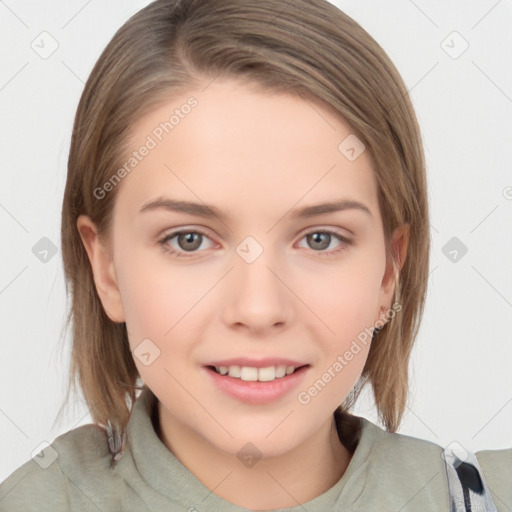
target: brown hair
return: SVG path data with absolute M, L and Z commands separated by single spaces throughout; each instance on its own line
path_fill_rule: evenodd
M 88 215 L 96 225 L 99 235 L 108 239 L 112 213 L 118 186 L 99 201 L 92 192 L 104 184 L 122 164 L 128 145 L 130 124 L 171 96 L 220 78 L 235 78 L 266 90 L 294 94 L 330 109 L 347 122 L 369 152 L 377 181 L 387 247 L 394 229 L 407 223 L 410 227 L 408 255 L 397 279 L 393 302 L 401 304 L 402 310 L 374 336 L 367 361 L 357 385 L 337 411 L 349 412 L 366 383 L 370 381 L 379 417 L 388 431 L 396 432 L 403 416 L 408 394 L 408 363 L 423 311 L 427 285 L 430 243 L 425 165 L 420 132 L 408 92 L 398 72 L 382 48 L 359 24 L 326 0 L 295 0 L 290 3 L 272 0 L 157 0 L 136 13 L 118 30 L 97 61 L 87 81 L 78 106 L 74 122 L 62 210 L 61 242 L 67 293 L 71 289 L 72 303 L 64 328 L 73 323 L 71 363 L 68 391 L 78 378 L 93 420 L 105 426 L 109 420 L 123 434 L 137 393 L 139 376 L 129 346 L 125 323 L 112 322 L 104 311 L 96 290 L 91 267 L 76 225 L 79 214 Z

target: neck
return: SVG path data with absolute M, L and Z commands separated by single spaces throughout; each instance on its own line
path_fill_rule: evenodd
M 351 459 L 351 454 L 340 441 L 333 415 L 303 443 L 292 450 L 278 456 L 263 458 L 251 467 L 244 467 L 237 456 L 219 449 L 184 426 L 167 418 L 162 423 L 162 406 L 159 401 L 158 406 L 157 433 L 164 444 L 198 480 L 222 498 L 239 506 L 250 509 L 267 510 L 292 507 L 305 503 L 329 490 L 343 475 Z

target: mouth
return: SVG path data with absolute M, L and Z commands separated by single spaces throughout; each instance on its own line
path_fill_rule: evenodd
M 241 402 L 253 405 L 262 405 L 278 401 L 287 397 L 303 382 L 309 373 L 310 364 L 296 363 L 296 366 L 285 364 L 270 365 L 266 363 L 258 363 L 266 366 L 242 366 L 233 364 L 225 365 L 207 365 L 203 367 L 212 385 L 224 394 Z
M 284 365 L 272 365 L 264 367 L 257 367 L 234 365 L 225 366 L 221 365 L 217 366 L 213 365 L 207 365 L 206 368 L 219 375 L 247 382 L 270 382 L 282 379 L 293 374 L 301 369 L 309 366 L 309 364 L 295 366 L 282 364 Z

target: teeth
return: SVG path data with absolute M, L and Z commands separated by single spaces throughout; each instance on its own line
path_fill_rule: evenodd
M 258 380 L 263 381 L 271 381 L 275 379 L 276 377 L 276 368 L 273 366 L 270 367 L 260 368 L 257 373 L 258 373 Z
M 235 366 L 230 366 L 228 370 L 228 374 L 230 377 L 239 378 L 241 377 L 241 370 L 240 366 L 239 366 L 233 365 Z
M 241 367 L 237 365 L 233 365 L 228 367 L 224 366 L 216 366 L 215 369 L 220 375 L 228 375 L 234 378 L 238 378 L 244 381 L 260 381 L 265 382 L 272 381 L 278 378 L 281 378 L 294 372 L 297 367 L 282 365 L 272 366 L 263 368 L 247 367 Z
M 286 366 L 284 365 L 280 365 L 276 367 L 275 372 L 275 377 L 278 378 L 284 377 L 286 374 Z
M 258 379 L 258 370 L 257 368 L 249 367 L 242 367 L 240 372 L 240 376 L 241 380 L 248 381 L 257 381 Z

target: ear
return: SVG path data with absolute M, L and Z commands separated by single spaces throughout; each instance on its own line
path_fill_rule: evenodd
M 377 312 L 376 321 L 379 320 L 383 325 L 388 319 L 386 313 L 391 307 L 391 303 L 395 289 L 397 279 L 402 268 L 406 258 L 409 240 L 410 229 L 410 225 L 404 225 L 395 229 L 391 238 L 389 250 L 386 255 L 386 268 L 382 280 L 379 299 L 379 311 Z
M 80 215 L 77 221 L 77 227 L 91 264 L 95 285 L 102 304 L 107 315 L 112 321 L 120 323 L 125 321 L 124 311 L 121 300 L 121 295 L 118 288 L 113 261 L 109 250 L 102 244 L 97 232 L 96 226 L 88 216 Z

